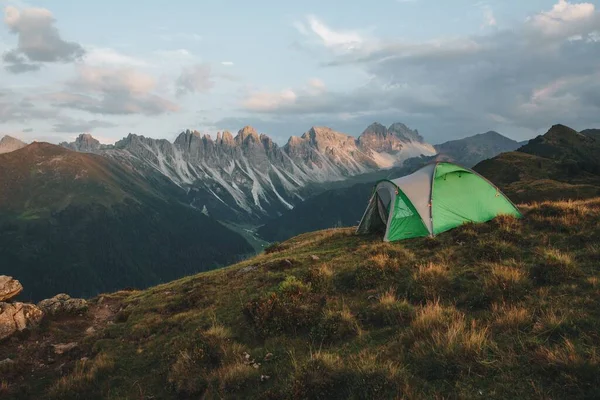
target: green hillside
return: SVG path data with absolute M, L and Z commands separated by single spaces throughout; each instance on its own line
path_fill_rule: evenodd
M 143 288 L 190 274 L 228 264 L 253 251 L 251 246 L 238 234 L 180 201 L 179 195 L 184 193 L 172 183 L 159 175 L 143 177 L 134 173 L 125 166 L 100 156 L 75 152 L 45 143 L 35 143 L 16 151 L 0 155 L 0 245 L 1 274 L 19 276 L 26 289 L 21 298 L 38 300 L 64 291 L 76 296 L 93 296 L 100 292 L 116 290 L 125 287 Z
M 594 399 L 600 382 L 600 361 L 598 357 L 600 321 L 600 198 L 585 201 L 540 203 L 522 207 L 523 220 L 502 217 L 485 224 L 469 224 L 439 236 L 383 244 L 380 237 L 357 237 L 351 229 L 335 229 L 301 235 L 234 266 L 189 277 L 142 291 L 123 291 L 93 298 L 87 315 L 50 320 L 38 331 L 0 346 L 0 360 L 10 356 L 15 362 L 4 368 L 0 384 L 3 398 L 110 399 L 200 399 L 389 399 L 476 398 L 499 399 Z M 68 354 L 45 356 L 49 344 L 77 342 L 79 347 Z
M 544 135 L 531 140 L 517 151 L 505 153 L 491 159 L 483 161 L 474 167 L 476 171 L 485 176 L 500 187 L 512 200 L 519 201 L 533 201 L 541 199 L 579 199 L 600 196 L 600 139 L 593 136 L 594 130 L 584 131 L 592 134 L 579 133 L 562 125 L 555 125 Z

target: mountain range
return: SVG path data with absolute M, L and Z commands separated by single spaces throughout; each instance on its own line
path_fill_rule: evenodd
M 267 135 L 260 134 L 252 127 L 246 126 L 234 136 L 228 131 L 218 133 L 215 139 L 195 131 L 183 131 L 172 143 L 163 139 L 154 139 L 132 134 L 112 145 L 102 145 L 88 134 L 80 135 L 73 143 L 60 143 L 64 147 L 78 151 L 100 154 L 126 164 L 143 175 L 157 170 L 187 192 L 188 203 L 221 220 L 255 222 L 262 218 L 276 216 L 304 201 L 304 193 L 309 185 L 342 180 L 349 177 L 399 165 L 405 160 L 414 156 L 435 154 L 437 150 L 431 145 L 426 143 L 416 130 L 411 130 L 403 124 L 396 123 L 387 128 L 375 122 L 357 138 L 325 127 L 314 127 L 299 137 L 291 136 L 284 146 L 280 147 Z

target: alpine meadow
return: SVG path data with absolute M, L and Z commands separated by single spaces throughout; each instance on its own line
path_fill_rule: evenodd
M 304 1 L 153 2 L 4 0 L 0 25 L 0 399 L 264 399 L 365 399 L 600 399 L 600 19 L 599 5 L 589 0 L 474 1 L 398 0 L 330 2 Z

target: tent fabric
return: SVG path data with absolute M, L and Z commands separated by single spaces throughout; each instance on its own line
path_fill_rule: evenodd
M 514 204 L 494 185 L 476 172 L 453 163 L 439 162 L 429 164 L 410 175 L 390 181 L 384 180 L 377 183 L 356 233 L 362 234 L 385 231 L 384 241 L 394 241 L 408 238 L 435 235 L 469 222 L 486 222 L 501 214 L 507 214 L 520 218 L 521 214 Z
M 431 218 L 430 202 L 433 174 L 435 168 L 435 164 L 429 164 L 410 175 L 399 178 L 392 181 L 397 187 L 399 187 L 410 200 L 421 217 L 427 228 L 430 234 L 433 232 L 433 228 Z

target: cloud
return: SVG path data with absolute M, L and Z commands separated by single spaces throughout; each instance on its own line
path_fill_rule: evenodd
M 13 73 L 21 73 L 40 69 L 43 63 L 72 62 L 83 56 L 85 52 L 82 46 L 77 43 L 63 40 L 60 35 L 58 29 L 54 26 L 55 20 L 50 11 L 42 8 L 28 8 L 20 10 L 12 6 L 6 6 L 4 22 L 9 28 L 10 32 L 18 36 L 18 46 L 4 53 L 3 60 L 7 64 L 6 69 Z
M 107 121 L 95 120 L 89 120 L 75 119 L 67 117 L 62 117 L 54 124 L 53 129 L 54 132 L 77 133 L 90 132 L 98 128 L 109 128 L 116 127 L 117 125 Z
M 115 68 L 80 65 L 77 70 L 77 77 L 67 82 L 63 91 L 55 92 L 44 97 L 56 107 L 64 107 L 82 110 L 97 114 L 114 114 L 118 115 L 131 114 L 156 115 L 178 111 L 179 106 L 164 98 L 154 93 L 157 84 L 154 77 L 129 67 L 119 67 Z
M 83 59 L 84 63 L 90 65 L 126 66 L 135 67 L 146 67 L 150 64 L 145 60 L 123 54 L 111 48 L 90 47 L 87 51 Z
M 325 47 L 331 49 L 341 51 L 351 51 L 356 49 L 362 45 L 365 41 L 361 34 L 355 31 L 337 31 L 329 27 L 319 19 L 312 15 L 307 17 L 307 25 L 301 22 L 294 23 L 295 28 L 303 35 L 308 36 L 312 34 L 316 36 Z
M 497 25 L 497 22 L 494 14 L 492 9 L 489 7 L 485 7 L 483 13 L 484 11 L 484 17 L 483 26 L 486 27 L 493 27 Z
M 493 30 L 486 35 L 447 37 L 425 41 L 412 41 L 401 38 L 372 38 L 347 36 L 349 30 L 337 32 L 323 23 L 319 32 L 311 30 L 305 39 L 318 41 L 329 56 L 321 63 L 331 67 L 350 66 L 360 69 L 373 78 L 366 86 L 350 92 L 313 95 L 295 89 L 296 98 L 287 97 L 287 101 L 272 101 L 269 106 L 247 107 L 253 103 L 243 102 L 247 110 L 264 115 L 275 115 L 279 113 L 321 113 L 361 115 L 378 112 L 383 116 L 393 113 L 404 119 L 429 126 L 435 131 L 431 134 L 459 134 L 466 131 L 474 132 L 476 128 L 489 129 L 502 128 L 519 130 L 523 129 L 538 132 L 557 122 L 585 127 L 600 124 L 600 110 L 597 105 L 599 96 L 591 89 L 598 87 L 597 62 L 600 58 L 600 14 L 591 3 L 572 3 L 561 0 L 550 10 L 533 16 L 521 24 L 511 28 Z M 336 45 L 350 42 L 354 44 L 341 53 Z
M 233 66 L 234 64 L 233 62 L 229 61 L 223 61 L 220 63 L 224 66 Z
M 34 103 L 32 98 L 11 92 L 4 92 L 2 96 L 0 96 L 0 119 L 3 123 L 12 122 L 19 122 L 24 123 L 39 119 L 46 119 L 55 117 L 57 113 L 53 109 L 42 107 L 38 104 Z
M 590 3 L 571 3 L 565 0 L 559 0 L 559 2 L 553 6 L 552 10 L 533 16 L 530 20 L 532 25 L 546 34 L 552 35 L 559 34 L 569 29 L 577 23 L 586 22 L 592 20 L 596 13 L 594 4 Z
M 210 66 L 206 64 L 198 64 L 193 66 L 184 68 L 175 83 L 178 96 L 195 93 L 204 93 L 209 91 L 214 86 L 214 82 L 212 79 Z

